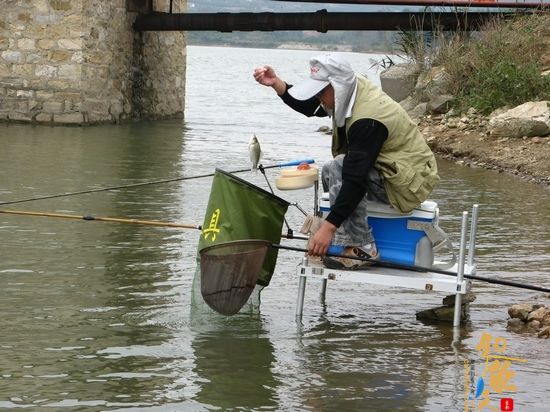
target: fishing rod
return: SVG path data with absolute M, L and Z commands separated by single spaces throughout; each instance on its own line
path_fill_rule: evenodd
M 0 210 L 0 213 L 6 214 L 30 216 L 43 217 L 47 217 L 67 219 L 91 221 L 111 222 L 122 223 L 137 224 L 153 226 L 183 228 L 202 230 L 202 225 L 184 224 L 169 222 L 145 220 L 122 218 L 103 217 L 99 216 L 85 215 L 80 216 L 76 215 L 42 212 L 20 211 L 14 210 Z
M 119 218 L 85 215 L 78 215 L 43 212 L 24 211 L 14 210 L 0 210 L 0 214 L 6 214 L 27 216 L 40 217 L 45 217 L 66 219 L 90 221 L 108 222 L 134 224 L 162 227 L 167 227 L 202 230 L 202 226 L 194 224 L 187 224 L 171 222 L 151 220 L 144 220 L 124 218 Z M 291 233 L 283 234 L 280 236 L 287 239 L 308 240 L 308 237 L 297 235 Z
M 344 256 L 347 258 L 360 261 L 366 261 L 370 262 L 375 266 L 419 272 L 431 272 L 456 277 L 457 273 L 440 269 L 423 267 L 419 266 L 394 263 L 366 258 Z M 541 292 L 550 293 L 550 288 L 546 288 L 541 286 L 525 284 L 501 279 L 488 278 L 475 275 L 463 274 L 465 278 L 496 284 L 514 287 Z M 279 244 L 272 244 L 273 248 L 282 249 L 308 253 L 307 249 L 281 245 Z M 327 253 L 326 256 L 339 257 L 343 257 L 340 253 Z
M 150 185 L 168 183 L 179 181 L 210 177 L 214 176 L 214 173 L 205 174 L 192 176 L 144 182 L 125 185 L 107 187 L 57 194 L 47 195 L 30 198 L 0 202 L 0 205 L 6 205 L 22 203 L 33 201 L 42 200 L 65 197 L 86 194 L 101 192 L 105 191 L 116 190 L 139 187 Z M 295 166 L 305 163 L 311 164 L 316 162 L 311 158 L 305 158 L 307 159 L 293 160 L 288 162 L 265 166 L 260 166 L 265 169 L 294 166 Z M 250 168 L 249 168 L 232 171 L 229 173 L 238 173 L 250 171 Z

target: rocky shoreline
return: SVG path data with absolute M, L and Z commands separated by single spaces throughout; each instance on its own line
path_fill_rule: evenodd
M 381 73 L 380 77 L 382 89 L 402 106 L 419 126 L 432 150 L 441 157 L 448 158 L 471 167 L 477 167 L 505 173 L 550 188 L 550 101 L 527 102 L 512 108 L 503 106 L 485 117 L 472 107 L 465 113 L 459 113 L 454 109 L 455 97 L 445 93 L 446 71 L 441 67 L 434 67 L 420 74 L 414 64 L 399 64 L 390 67 Z
M 521 304 L 515 304 L 508 309 L 508 313 L 510 317 L 507 323 L 507 329 L 520 333 L 525 332 L 536 333 L 539 338 L 547 339 L 550 338 L 550 309 L 543 304 L 538 304 L 525 303 Z
M 419 126 L 429 145 L 438 156 L 455 161 L 470 167 L 492 170 L 550 188 L 550 137 L 530 137 L 516 138 L 491 136 L 488 129 L 488 118 L 476 115 L 464 116 L 459 118 L 442 115 L 427 115 L 418 119 Z
M 472 116 L 457 118 L 440 115 L 424 115 L 416 120 L 429 146 L 438 157 L 444 158 L 469 167 L 490 170 L 509 175 L 519 179 L 540 185 L 550 190 L 550 137 L 532 137 L 514 138 L 504 137 L 498 138 L 490 135 L 488 128 L 488 118 L 481 116 Z M 318 131 L 327 134 L 333 133 L 329 127 L 323 126 Z

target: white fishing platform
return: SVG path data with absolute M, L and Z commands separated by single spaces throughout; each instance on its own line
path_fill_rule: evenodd
M 327 281 L 342 282 L 351 282 L 392 287 L 408 288 L 426 291 L 441 292 L 456 295 L 454 313 L 453 326 L 458 327 L 460 323 L 462 296 L 470 290 L 471 282 L 465 275 L 475 275 L 477 266 L 474 262 L 475 250 L 475 240 L 477 224 L 478 205 L 473 205 L 469 240 L 468 245 L 466 241 L 468 218 L 468 212 L 462 212 L 462 222 L 458 261 L 451 267 L 442 271 L 448 274 L 437 273 L 441 262 L 435 261 L 431 268 L 425 271 L 375 266 L 371 266 L 364 270 L 337 270 L 325 268 L 319 259 L 304 257 L 297 267 L 297 274 L 299 278 L 299 284 L 296 315 L 301 318 L 303 311 L 305 290 L 307 278 L 316 279 L 322 281 L 322 297 L 326 293 Z
M 457 278 L 432 272 L 424 272 L 381 267 L 373 266 L 365 270 L 336 270 L 325 268 L 320 261 L 311 262 L 311 259 L 305 258 L 299 266 L 297 272 L 299 276 L 307 278 L 312 278 L 324 280 L 345 281 L 378 285 L 396 287 L 416 289 L 428 291 L 451 293 L 459 293 L 464 294 L 469 290 L 469 282 L 466 278 L 459 282 Z M 470 275 L 476 273 L 473 267 L 465 266 L 464 274 Z M 448 271 L 452 271 L 456 271 L 456 266 Z
M 297 317 L 302 317 L 306 282 L 308 278 L 322 280 L 322 296 L 324 297 L 328 281 L 350 282 L 455 294 L 453 326 L 458 327 L 460 323 L 462 296 L 470 290 L 471 282 L 467 277 L 476 274 L 476 266 L 474 262 L 478 211 L 478 205 L 473 205 L 468 245 L 466 240 L 468 229 L 468 212 L 462 212 L 462 220 L 458 258 L 448 238 L 438 225 L 439 209 L 436 202 L 426 201 L 409 213 L 401 213 L 390 206 L 374 202 L 367 205 L 368 221 L 377 244 L 381 259 L 394 267 L 373 265 L 364 270 L 337 270 L 326 268 L 319 259 L 304 257 L 297 267 L 296 273 L 299 277 L 299 285 L 296 312 Z M 330 212 L 328 192 L 319 197 L 318 169 L 308 170 L 291 170 L 281 174 L 277 181 L 277 188 L 284 191 L 314 187 L 314 213 L 319 216 Z M 434 259 L 434 253 L 443 245 L 452 251 L 453 259 L 449 262 L 439 262 Z

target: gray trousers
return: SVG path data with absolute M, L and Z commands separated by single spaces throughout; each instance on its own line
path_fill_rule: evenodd
M 365 177 L 367 185 L 367 193 L 352 213 L 342 224 L 337 230 L 333 242 L 334 245 L 345 246 L 360 246 L 368 244 L 374 241 L 372 231 L 367 222 L 367 201 L 374 201 L 388 204 L 389 202 L 383 183 L 383 179 L 379 172 L 372 167 L 368 175 Z M 330 204 L 333 205 L 342 185 L 342 168 L 344 155 L 338 155 L 331 161 L 323 165 L 321 174 L 324 192 L 328 191 Z

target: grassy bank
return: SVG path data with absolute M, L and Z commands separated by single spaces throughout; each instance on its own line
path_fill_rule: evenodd
M 478 32 L 436 32 L 427 34 L 418 32 L 402 32 L 398 41 L 399 48 L 404 57 L 418 64 L 420 70 L 428 70 L 433 67 L 444 67 L 447 75 L 445 84 L 446 92 L 456 96 L 456 107 L 461 112 L 473 107 L 482 113 L 487 114 L 497 108 L 505 106 L 515 106 L 528 101 L 550 100 L 550 75 L 542 75 L 543 71 L 550 69 L 550 14 L 543 15 L 518 15 L 514 18 L 504 19 L 495 18 L 487 24 Z

